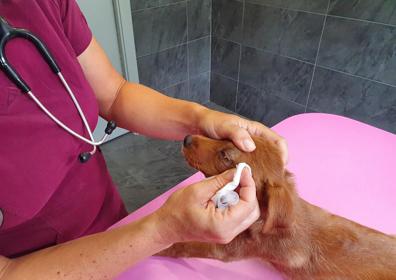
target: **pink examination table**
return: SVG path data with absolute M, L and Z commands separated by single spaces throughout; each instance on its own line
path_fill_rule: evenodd
M 308 201 L 332 212 L 383 232 L 396 234 L 396 135 L 381 130 L 347 118 L 331 115 L 314 113 L 294 116 L 285 120 L 272 128 L 288 140 L 289 147 L 289 160 L 288 169 L 295 174 L 298 189 L 301 196 Z M 121 274 L 117 279 L 122 280 L 130 279 L 149 280 L 159 279 L 174 280 L 178 279 L 199 280 L 213 279 L 218 280 L 256 280 L 261 279 L 270 280 L 283 279 L 281 275 L 269 266 L 256 260 L 248 260 L 229 263 L 224 263 L 215 260 L 197 259 L 175 259 L 159 257 L 152 257 L 141 262 L 134 267 Z M 204 175 L 197 173 L 141 208 L 114 226 L 124 224 L 144 216 L 158 208 L 172 192 L 202 179 Z

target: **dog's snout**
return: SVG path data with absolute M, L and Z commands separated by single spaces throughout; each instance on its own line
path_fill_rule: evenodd
M 184 139 L 183 144 L 185 148 L 186 146 L 186 148 L 190 146 L 191 146 L 192 142 L 193 139 L 191 135 L 187 135 Z

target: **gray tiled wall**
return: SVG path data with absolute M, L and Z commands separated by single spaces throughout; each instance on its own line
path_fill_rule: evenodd
M 210 91 L 210 57 L 211 39 L 210 35 L 211 27 L 211 0 L 188 0 L 184 1 L 172 0 L 131 0 L 132 14 L 134 29 L 137 59 L 140 82 L 171 96 L 203 103 L 209 101 Z
M 312 111 L 332 113 L 350 117 L 395 133 L 396 125 L 396 1 L 372 0 L 223 0 L 213 0 L 212 9 L 211 100 L 245 116 L 272 125 L 291 115 Z

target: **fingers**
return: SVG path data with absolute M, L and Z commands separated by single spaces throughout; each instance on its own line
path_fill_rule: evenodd
M 265 137 L 276 142 L 281 151 L 284 164 L 287 164 L 288 160 L 288 150 L 286 141 L 274 131 L 259 122 L 252 121 L 233 115 L 226 114 L 213 111 L 209 111 L 212 113 L 205 120 L 201 129 L 208 136 L 217 139 L 227 139 L 232 140 L 235 145 L 241 150 L 245 152 L 250 152 L 254 151 L 256 147 L 251 135 L 256 136 Z
M 231 215 L 227 218 L 235 220 L 238 225 L 237 230 L 240 232 L 244 230 L 253 224 L 260 216 L 260 210 L 258 204 L 258 203 L 253 204 L 253 202 L 250 208 L 246 204 L 244 205 L 234 206 L 230 209 L 229 214 Z
M 186 224 L 186 220 L 194 225 L 195 230 L 193 236 L 187 237 L 191 240 L 220 243 L 228 243 L 237 235 L 246 229 L 258 219 L 260 213 L 258 203 L 256 197 L 256 190 L 254 181 L 249 171 L 245 168 L 242 172 L 240 184 L 240 202 L 236 205 L 223 210 L 217 209 L 211 199 L 216 193 L 228 183 L 232 181 L 235 173 L 235 169 L 229 170 L 221 174 L 209 178 L 184 189 L 179 198 L 179 204 L 172 203 L 179 206 L 179 213 L 187 212 L 178 220 Z M 199 203 L 200 207 L 196 207 Z
M 195 186 L 196 190 L 196 194 L 201 202 L 206 202 L 210 200 L 216 193 L 228 183 L 232 181 L 236 169 L 231 169 L 221 174 L 205 179 Z M 256 188 L 255 183 L 249 171 L 245 168 L 242 172 L 241 177 L 239 194 L 241 200 L 249 203 L 257 201 L 256 194 Z
M 221 174 L 208 178 L 195 185 L 196 190 L 196 194 L 201 202 L 206 202 L 210 200 L 216 193 L 216 192 L 222 188 L 228 183 L 232 181 L 236 170 L 235 168 L 226 171 Z
M 247 126 L 247 130 L 248 130 L 250 134 L 262 137 L 266 137 L 275 141 L 281 138 L 276 132 L 259 122 L 251 121 L 246 121 L 250 123 Z
M 229 208 L 228 214 L 229 214 L 228 218 L 238 221 L 238 225 L 235 229 L 239 233 L 246 229 L 252 224 L 259 218 L 260 214 L 256 193 L 256 188 L 255 183 L 252 177 L 250 172 L 245 168 L 242 173 L 241 177 L 239 194 L 240 196 L 240 202 L 236 205 Z
M 256 146 L 251 136 L 252 135 L 263 137 L 273 140 L 279 146 L 282 153 L 282 159 L 284 163 L 287 163 L 288 158 L 287 145 L 286 141 L 274 131 L 269 128 L 258 122 L 251 121 L 240 118 L 237 123 L 230 123 L 222 127 L 222 131 L 221 136 L 228 139 L 232 140 L 235 145 L 241 150 L 245 152 L 251 152 L 255 150 Z
M 245 168 L 242 173 L 241 177 L 240 186 L 240 192 L 239 190 L 240 199 L 247 202 L 253 202 L 257 200 L 256 193 L 256 188 L 255 183 L 249 171 Z
M 249 133 L 247 130 L 236 125 L 229 125 L 225 127 L 224 135 L 225 133 L 225 138 L 232 140 L 235 145 L 241 150 L 247 152 L 251 152 L 255 150 L 256 146 Z
M 249 202 L 244 201 L 240 201 L 237 205 L 227 208 L 226 211 L 220 212 L 223 216 L 222 222 L 226 224 L 225 226 L 234 225 L 229 228 L 230 233 L 232 232 L 234 237 L 235 236 L 245 230 L 253 224 L 260 216 L 260 211 L 257 199 L 253 201 Z

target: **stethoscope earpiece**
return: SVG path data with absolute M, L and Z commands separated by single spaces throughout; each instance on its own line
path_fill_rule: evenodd
M 90 152 L 84 152 L 80 154 L 78 158 L 81 163 L 85 163 L 89 161 L 92 156 L 96 151 L 96 145 L 94 145 L 94 149 Z M 105 135 L 102 140 L 105 140 L 107 137 L 108 136 L 113 133 L 113 132 L 117 127 L 116 123 L 113 121 L 109 121 L 105 129 Z
M 109 135 L 112 134 L 112 133 L 117 127 L 116 123 L 113 121 L 109 121 L 107 124 L 105 131 L 105 134 Z

